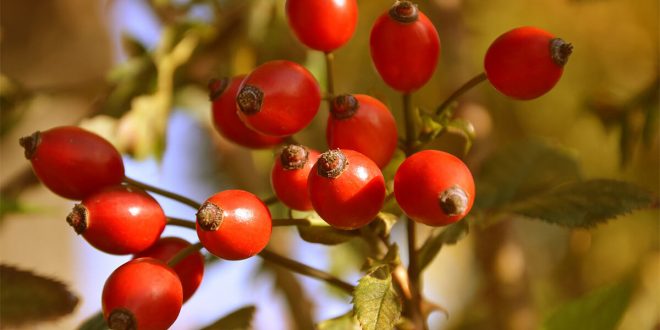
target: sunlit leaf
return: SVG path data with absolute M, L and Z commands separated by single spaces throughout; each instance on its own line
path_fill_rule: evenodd
M 561 306 L 545 320 L 542 326 L 542 330 L 564 330 L 569 329 L 592 330 L 611 330 L 616 329 L 629 303 L 631 294 L 633 289 L 633 284 L 631 280 L 626 280 L 618 284 L 598 289 L 578 299 Z
M 452 224 L 446 227 L 441 231 L 433 234 L 426 240 L 418 252 L 418 263 L 420 270 L 426 268 L 445 245 L 452 245 L 456 243 L 468 234 L 469 226 L 467 221 L 463 220 Z
M 377 269 L 368 274 L 361 279 L 355 289 L 353 300 L 355 314 L 363 330 L 368 330 L 391 329 L 400 318 L 402 307 L 401 302 L 396 292 L 393 287 L 391 275 L 389 271 L 389 267 L 384 266 Z
M 507 207 L 507 211 L 559 225 L 574 228 L 589 228 L 606 221 L 631 212 L 635 210 L 650 207 L 656 199 L 651 193 L 632 184 L 620 181 L 600 179 L 567 183 L 539 194 L 530 197 Z
M 0 317 L 4 326 L 29 324 L 53 320 L 72 313 L 80 300 L 61 282 L 53 279 L 37 275 L 29 271 L 20 270 L 11 266 L 0 265 L 0 307 Z
M 349 312 L 331 319 L 326 320 L 319 323 L 316 327 L 317 330 L 360 330 L 362 329 L 354 316 L 353 311 L 349 311 Z
M 252 329 L 251 324 L 256 310 L 255 306 L 249 305 L 236 310 L 214 322 L 214 323 L 203 328 L 200 330 L 247 330 Z

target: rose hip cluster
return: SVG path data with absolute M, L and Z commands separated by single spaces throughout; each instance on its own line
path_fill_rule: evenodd
M 458 221 L 467 215 L 475 200 L 475 186 L 470 170 L 460 159 L 446 152 L 433 150 L 405 150 L 408 156 L 398 168 L 393 178 L 385 178 L 381 171 L 391 161 L 399 143 L 396 121 L 388 107 L 376 98 L 362 94 L 323 95 L 315 78 L 302 65 L 286 60 L 265 62 L 246 75 L 213 80 L 208 84 L 214 125 L 224 138 L 242 146 L 255 149 L 279 147 L 271 172 L 271 186 L 279 201 L 290 209 L 315 212 L 330 225 L 338 229 L 357 229 L 370 223 L 382 209 L 387 195 L 386 182 L 393 181 L 393 195 L 403 212 L 412 220 L 431 226 L 443 226 Z M 157 201 L 125 178 L 122 157 L 111 144 L 97 135 L 79 128 L 66 126 L 35 133 L 19 140 L 36 174 L 43 184 L 60 196 L 79 201 L 65 220 L 95 248 L 107 253 L 121 255 L 133 254 L 135 258 L 113 271 L 103 289 L 103 313 L 111 329 L 168 329 L 176 319 L 182 304 L 196 291 L 203 277 L 204 263 L 198 247 L 178 238 L 161 236 L 168 219 Z M 404 93 L 410 93 L 424 86 L 434 73 L 440 53 L 440 40 L 434 24 L 410 1 L 397 1 L 373 23 L 370 36 L 371 57 L 376 70 L 391 88 Z M 485 77 L 500 93 L 516 99 L 531 99 L 546 93 L 557 83 L 572 48 L 569 44 L 538 28 L 522 27 L 505 33 L 495 40 L 485 54 Z M 214 255 L 227 260 L 239 260 L 255 256 L 268 245 L 272 228 L 271 214 L 266 204 L 252 193 L 241 190 L 225 190 L 210 197 L 197 209 L 195 226 L 201 245 Z M 337 1 L 287 0 L 286 11 L 289 25 L 299 40 L 309 48 L 329 54 L 350 40 L 357 24 L 357 4 L 355 0 Z M 329 151 L 322 153 L 291 141 L 291 136 L 306 128 L 318 113 L 323 98 L 328 100 L 329 110 L 325 135 Z

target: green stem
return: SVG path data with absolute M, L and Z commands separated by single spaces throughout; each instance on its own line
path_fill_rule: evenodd
M 327 92 L 328 100 L 331 102 L 334 97 L 334 56 L 332 52 L 325 52 L 326 74 Z
M 170 225 L 188 228 L 191 229 L 196 230 L 196 222 L 194 221 L 187 220 L 178 218 L 168 217 L 167 220 L 167 224 Z
M 197 242 L 199 243 L 193 244 L 185 248 L 180 251 L 170 259 L 167 263 L 169 267 L 173 267 L 175 266 L 184 259 L 195 252 L 199 251 L 203 246 L 201 242 Z
M 264 260 L 281 266 L 288 269 L 293 272 L 320 280 L 324 281 L 344 291 L 349 294 L 353 293 L 355 287 L 351 284 L 344 281 L 338 278 L 333 275 L 323 271 L 282 256 L 268 250 L 264 249 L 259 254 Z
M 410 93 L 403 93 L 403 107 L 405 127 L 405 153 L 407 157 L 414 153 L 415 144 L 416 140 L 415 119 L 415 114 L 412 107 L 412 97 Z
M 469 80 L 451 94 L 436 110 L 435 114 L 439 115 L 450 105 L 458 98 L 471 89 L 483 81 L 487 80 L 487 77 L 484 71 Z
M 189 206 L 195 209 L 199 209 L 201 205 L 193 200 L 178 194 L 158 188 L 136 180 L 132 179 L 128 177 L 124 177 L 124 182 L 142 189 L 148 191 L 152 192 L 171 199 L 177 201 L 181 203 Z
M 409 263 L 408 268 L 408 273 L 411 295 L 411 305 L 410 311 L 412 319 L 416 329 L 427 329 L 426 321 L 424 319 L 421 309 L 422 298 L 421 293 L 420 272 L 418 266 L 417 259 L 415 222 L 411 219 L 407 217 L 407 238 Z M 415 121 L 415 114 L 413 111 L 412 102 L 410 93 L 403 93 L 403 108 L 405 123 L 406 148 L 405 149 L 407 158 L 414 153 L 416 140 Z

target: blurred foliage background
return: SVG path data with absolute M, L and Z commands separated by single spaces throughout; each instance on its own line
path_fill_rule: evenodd
M 289 59 L 306 65 L 325 89 L 324 55 L 308 50 L 290 33 L 284 17 L 284 0 L 99 0 L 4 0 L 0 10 L 1 174 L 2 198 L 0 231 L 2 262 L 61 278 L 78 292 L 77 238 L 62 221 L 72 203 L 57 198 L 38 185 L 17 143 L 18 137 L 61 124 L 79 124 L 107 137 L 131 160 L 162 160 L 169 145 L 187 141 L 178 154 L 199 167 L 169 170 L 192 183 L 188 191 L 200 201 L 215 190 L 236 186 L 266 197 L 270 194 L 269 175 L 273 151 L 249 151 L 222 139 L 212 128 L 206 84 L 210 78 L 243 74 L 269 59 Z M 497 149 L 534 138 L 559 146 L 578 161 L 583 178 L 608 178 L 626 180 L 658 194 L 660 187 L 658 121 L 659 37 L 657 0 L 491 0 L 431 0 L 417 2 L 438 29 L 442 44 L 441 60 L 432 80 L 412 97 L 417 107 L 434 109 L 458 86 L 483 70 L 483 56 L 490 43 L 501 33 L 522 25 L 539 26 L 574 44 L 575 50 L 559 83 L 551 92 L 536 100 L 524 102 L 508 100 L 485 82 L 461 98 L 454 115 L 472 122 L 476 135 L 471 151 L 463 158 L 477 175 L 485 159 Z M 431 315 L 431 328 L 458 329 L 536 329 L 557 306 L 606 285 L 631 277 L 635 284 L 620 329 L 660 329 L 660 244 L 658 209 L 633 213 L 593 229 L 571 230 L 517 218 L 507 219 L 485 229 L 475 229 L 459 244 L 445 248 L 424 273 L 425 294 L 448 309 L 451 319 L 437 313 Z M 393 3 L 389 0 L 360 0 L 358 29 L 350 42 L 335 53 L 336 92 L 368 93 L 385 101 L 397 118 L 402 118 L 400 97 L 381 81 L 370 61 L 368 43 L 371 23 Z M 309 304 L 291 304 L 274 324 L 303 329 L 323 319 L 324 296 L 304 294 L 297 278 L 275 271 L 275 277 L 289 302 L 303 295 Z M 359 244 L 312 250 L 328 257 L 331 272 L 353 276 L 361 264 Z M 315 121 L 296 138 L 316 149 L 325 150 L 324 131 L 327 109 L 324 103 Z M 271 247 L 291 256 L 301 245 L 290 230 L 276 230 Z M 169 120 L 178 114 L 195 119 L 194 131 L 178 136 L 166 135 Z M 465 141 L 460 134 L 445 134 L 434 146 L 461 156 Z M 70 329 L 90 314 L 79 311 L 43 328 Z M 403 243 L 405 236 L 398 224 L 392 237 Z M 431 233 L 428 228 L 419 228 L 422 239 Z M 397 161 L 384 172 L 391 177 Z

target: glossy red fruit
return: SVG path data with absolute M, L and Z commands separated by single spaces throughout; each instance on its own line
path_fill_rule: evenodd
M 186 302 L 195 292 L 201 283 L 204 272 L 204 258 L 200 252 L 196 251 L 179 262 L 172 268 L 176 273 L 181 281 L 183 292 L 183 302 Z M 175 256 L 184 249 L 192 245 L 185 240 L 175 237 L 165 237 L 160 239 L 149 248 L 135 255 L 133 259 L 148 257 L 157 259 L 166 263 L 170 261 Z
M 356 0 L 286 0 L 286 14 L 289 25 L 299 40 L 308 47 L 317 50 L 325 52 L 331 52 L 345 44 L 353 35 L 357 23 L 358 11 Z
M 382 208 L 386 194 L 385 181 L 379 168 L 372 160 L 358 152 L 350 150 L 330 150 L 322 154 L 310 172 L 308 187 L 311 201 L 316 212 L 328 223 L 335 228 L 344 229 L 354 229 L 359 228 L 371 222 Z
M 174 323 L 178 316 L 182 305 L 182 288 L 181 283 L 176 273 L 163 262 L 153 258 L 140 258 L 129 261 L 118 268 L 107 279 L 103 289 L 102 298 L 102 309 L 109 328 L 114 329 L 137 330 L 166 330 Z
M 67 217 L 67 222 L 93 246 L 98 249 L 107 253 L 119 255 L 137 253 L 148 248 L 158 240 L 166 224 L 166 217 L 159 203 L 152 197 L 138 188 L 121 185 L 116 185 L 101 190 L 86 197 L 80 204 L 76 204 L 71 212 Z
M 275 160 L 274 164 L 271 171 L 271 185 L 276 195 L 281 202 L 288 207 L 297 210 L 309 211 L 313 209 L 309 196 L 307 186 L 307 181 L 310 171 L 321 154 L 317 151 L 308 149 L 299 145 L 287 145 L 282 150 L 279 156 Z
M 57 195 L 70 199 L 79 200 L 104 187 L 121 183 L 124 177 L 124 166 L 121 156 L 114 146 L 103 138 L 89 131 L 73 126 L 60 126 L 42 132 L 38 131 L 31 135 L 21 138 L 19 142 L 25 149 L 25 157 L 30 160 L 35 173 L 42 183 Z
M 399 205 L 406 214 L 413 220 L 431 226 L 441 226 L 453 223 L 463 218 L 470 210 L 474 202 L 475 190 L 473 178 L 470 171 L 462 161 L 449 153 L 433 150 L 425 150 L 416 153 L 406 159 L 399 167 L 394 178 L 394 194 Z
M 411 1 L 397 1 L 388 12 L 381 15 L 376 21 L 371 30 L 370 39 L 371 58 L 378 72 L 384 81 L 393 89 L 403 92 L 411 92 L 420 88 L 430 79 L 434 72 L 438 61 L 440 50 L 440 42 L 438 34 L 435 28 L 428 18 Z
M 553 88 L 562 75 L 563 68 L 572 52 L 572 45 L 546 31 L 533 27 L 520 27 L 507 32 L 498 37 L 487 50 L 484 61 L 486 76 L 493 86 L 503 94 L 513 98 L 523 100 L 536 98 L 544 94 Z
M 214 126 L 223 137 L 233 142 L 242 146 L 255 149 L 268 148 L 281 143 L 283 139 L 280 137 L 270 136 L 261 134 L 247 127 L 239 118 L 237 113 L 236 98 L 240 85 L 245 75 L 235 77 L 230 80 L 226 79 L 219 80 L 215 79 L 211 80 L 208 85 L 210 98 L 212 102 L 212 113 Z
M 306 127 L 312 120 L 319 109 L 321 98 L 320 89 L 315 79 L 308 70 L 296 63 L 284 60 L 278 60 L 265 63 L 253 70 L 243 81 L 239 89 L 236 100 L 239 110 L 238 115 L 245 124 L 252 129 L 263 134 L 277 136 L 286 136 L 294 134 Z
M 272 221 L 270 212 L 266 205 L 256 196 L 251 193 L 241 190 L 228 190 L 217 193 L 206 200 L 197 212 L 197 222 L 196 227 L 198 236 L 202 244 L 208 251 L 221 258 L 229 260 L 239 260 L 248 258 L 255 255 L 265 248 L 270 238 L 272 227 Z
M 330 149 L 348 149 L 357 151 L 370 158 L 381 168 L 385 167 L 390 161 L 397 147 L 398 139 L 396 123 L 394 118 L 388 108 L 380 101 L 370 96 L 358 94 L 354 95 L 346 94 L 335 97 L 332 101 L 330 115 L 327 123 L 326 138 Z

